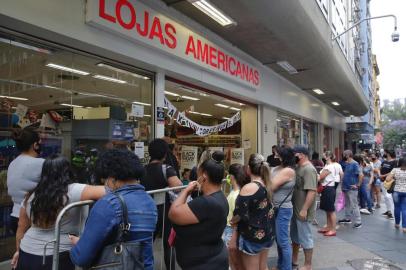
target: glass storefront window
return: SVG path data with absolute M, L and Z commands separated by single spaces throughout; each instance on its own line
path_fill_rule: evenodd
M 303 145 L 306 145 L 308 148 L 310 153 L 311 153 L 315 152 L 316 148 L 317 132 L 317 125 L 316 123 L 305 120 L 303 120 Z
M 300 139 L 301 129 L 300 118 L 286 114 L 278 112 L 277 119 L 277 136 L 278 144 L 279 146 L 288 145 L 292 147 L 301 143 Z
M 323 147 L 323 151 L 334 151 L 334 149 L 332 149 L 332 129 L 328 127 L 324 127 L 324 132 Z
M 42 138 L 42 148 L 41 157 L 45 158 L 53 154 L 61 154 L 71 159 L 76 181 L 86 183 L 92 183 L 91 163 L 99 153 L 110 147 L 131 148 L 132 142 L 137 141 L 147 144 L 153 137 L 153 125 L 152 121 L 153 107 L 153 77 L 151 73 L 105 61 L 99 58 L 73 53 L 58 47 L 51 47 L 20 40 L 16 40 L 0 35 L 0 156 L 1 163 L 0 194 L 0 261 L 9 260 L 15 249 L 15 237 L 8 226 L 12 202 L 7 193 L 6 177 L 8 165 L 18 155 L 11 131 L 30 126 L 39 131 Z

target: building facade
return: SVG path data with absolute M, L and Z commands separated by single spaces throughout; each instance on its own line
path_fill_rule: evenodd
M 199 153 L 205 149 L 221 149 L 228 153 L 226 163 L 245 162 L 252 153 L 270 154 L 272 145 L 307 145 L 312 152 L 330 150 L 339 156 L 344 148 L 345 116 L 362 115 L 369 109 L 361 83 L 366 83 L 369 79 L 357 79 L 351 34 L 346 35 L 331 45 L 333 36 L 346 28 L 352 11 L 342 0 L 340 6 L 333 6 L 331 1 L 284 1 L 275 6 L 267 2 L 254 2 L 248 7 L 241 1 L 209 1 L 233 18 L 230 26 L 224 27 L 207 16 L 192 4 L 200 1 L 141 0 L 90 0 L 86 1 L 42 0 L 5 1 L 0 11 L 0 98 L 2 102 L 0 128 L 2 171 L 6 173 L 9 164 L 17 154 L 11 134 L 13 130 L 32 125 L 40 130 L 43 142 L 43 157 L 56 153 L 69 157 L 76 169 L 76 175 L 86 175 L 88 155 L 112 147 L 131 148 L 147 163 L 147 144 L 154 138 L 167 137 L 179 146 L 181 168 L 185 169 L 196 164 Z M 8 217 L 12 205 L 5 186 L 0 191 L 0 207 L 3 219 L 0 226 L 0 265 L 9 266 L 7 261 L 14 251 L 14 236 L 7 227 Z M 296 19 L 285 21 L 286 14 L 290 14 Z M 225 17 L 220 19 L 220 23 L 229 23 Z M 89 181 L 78 177 L 78 181 Z

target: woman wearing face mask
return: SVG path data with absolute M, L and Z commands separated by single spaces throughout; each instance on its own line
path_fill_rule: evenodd
M 178 263 L 183 270 L 204 270 L 208 269 L 225 270 L 229 268 L 227 251 L 222 239 L 222 234 L 227 223 L 228 207 L 227 201 L 221 190 L 221 184 L 224 177 L 224 163 L 223 165 L 224 154 L 219 151 L 215 151 L 210 158 L 202 163 L 198 169 L 198 180 L 190 183 L 187 188 L 183 190 L 175 201 L 173 202 L 169 212 L 169 217 L 173 224 L 176 232 L 176 237 L 175 244 Z M 202 195 L 187 203 L 187 198 L 194 190 L 200 190 Z
M 237 199 L 233 218 L 231 222 L 233 226 L 237 225 L 237 229 L 234 232 L 230 244 L 237 245 L 240 252 L 243 265 L 243 269 L 248 270 L 264 270 L 268 269 L 267 264 L 268 249 L 272 246 L 272 226 L 270 216 L 271 203 L 268 196 L 267 187 L 270 188 L 270 168 L 262 155 L 258 154 L 252 154 L 249 159 L 248 173 L 251 179 L 251 183 L 245 185 L 241 190 Z
M 30 128 L 26 128 L 26 129 L 15 131 L 12 138 L 15 140 L 17 149 L 20 153 L 20 155 L 10 163 L 7 173 L 7 181 L 8 193 L 12 199 L 13 203 L 14 203 L 11 215 L 11 227 L 14 233 L 16 233 L 17 229 L 21 204 L 27 193 L 35 188 L 40 180 L 40 177 L 44 159 L 38 157 L 40 153 L 40 145 L 41 141 L 39 133 Z

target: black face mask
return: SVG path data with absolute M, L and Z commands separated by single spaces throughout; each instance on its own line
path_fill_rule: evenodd
M 295 161 L 297 165 L 300 161 L 300 158 L 297 156 L 295 156 Z
M 383 158 L 387 158 L 388 157 L 385 153 L 383 156 Z

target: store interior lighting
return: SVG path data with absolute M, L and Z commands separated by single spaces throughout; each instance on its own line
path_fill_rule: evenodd
M 169 91 L 164 91 L 164 93 L 171 96 L 177 97 L 180 95 Z
M 71 104 L 63 103 L 59 104 L 62 106 L 77 108 L 83 108 L 83 106 Z
M 12 99 L 14 100 L 29 101 L 27 100 L 29 99 L 25 98 L 10 96 L 6 96 L 0 95 L 0 98 Z
M 0 42 L 6 43 L 7 45 L 11 45 L 25 49 L 33 50 L 34 51 L 47 54 L 51 54 L 51 51 L 47 50 L 48 49 L 41 48 L 34 46 L 26 44 L 21 43 L 16 41 L 11 40 L 2 38 L 0 38 Z
M 217 103 L 219 104 L 215 104 L 215 106 L 223 108 L 227 108 L 231 107 L 223 104 Z
M 335 106 L 339 106 L 340 104 L 339 103 L 334 101 L 335 102 L 331 102 L 331 104 Z
M 320 89 L 313 89 L 313 92 L 319 95 L 321 95 L 326 94 Z
M 229 120 L 231 118 L 226 117 L 222 117 L 223 120 Z
M 229 107 L 229 109 L 236 111 L 240 111 L 242 109 L 234 107 Z
M 77 69 L 70 68 L 62 65 L 60 65 L 53 63 L 49 63 L 45 65 L 48 67 L 49 67 L 60 70 L 73 73 L 80 75 L 84 75 L 85 76 L 91 74 L 88 72 Z
M 278 61 L 277 64 L 282 68 L 287 71 L 290 75 L 296 74 L 298 73 L 297 69 L 292 66 L 288 61 Z
M 195 101 L 199 101 L 201 99 L 198 98 L 187 96 L 182 95 L 181 97 L 184 99 Z
M 311 106 L 314 107 L 319 107 L 320 105 L 316 103 L 312 103 Z
M 140 79 L 149 80 L 150 78 L 146 76 L 131 72 L 115 67 L 108 64 L 103 63 L 99 63 L 95 66 L 106 68 L 113 71 L 122 73 L 130 75 Z
M 141 102 L 135 101 L 131 102 L 134 104 L 146 106 L 151 106 L 151 104 Z
M 144 113 L 144 117 L 151 117 L 151 115 L 145 114 Z
M 190 3 L 208 16 L 210 17 L 224 27 L 234 25 L 237 23 L 222 11 L 207 0 L 189 0 Z
M 95 78 L 103 80 L 117 83 L 122 84 L 128 83 L 126 81 L 118 79 L 115 78 L 102 75 L 94 75 L 93 78 Z

